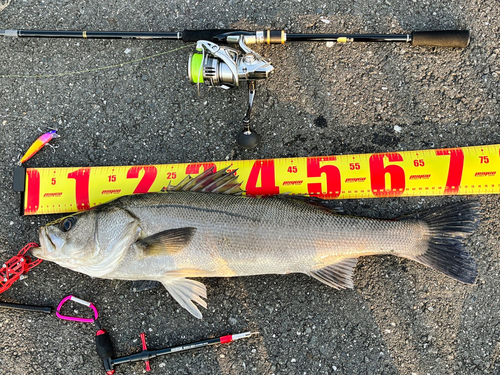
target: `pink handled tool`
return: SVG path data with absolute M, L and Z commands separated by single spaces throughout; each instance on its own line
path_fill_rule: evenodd
M 72 295 L 69 295 L 61 300 L 56 310 L 56 315 L 59 319 L 87 323 L 94 323 L 98 318 L 98 312 L 95 306 L 90 302 L 85 301 L 76 297 Z M 94 313 L 94 319 L 67 316 L 60 314 L 61 307 L 69 300 L 70 300 L 80 304 L 88 307 L 92 309 Z

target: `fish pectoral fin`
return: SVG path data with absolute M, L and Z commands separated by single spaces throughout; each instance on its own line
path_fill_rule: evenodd
M 193 280 L 181 278 L 168 278 L 161 282 L 174 299 L 184 308 L 194 316 L 199 319 L 202 319 L 202 314 L 193 302 L 197 303 L 205 308 L 208 306 L 205 300 L 207 296 L 206 288 L 204 284 Z
M 193 227 L 186 227 L 180 228 L 166 230 L 147 237 L 137 242 L 136 243 L 137 247 L 142 250 L 144 256 L 155 256 L 169 254 L 174 254 L 184 249 L 190 242 L 197 229 Z
M 352 279 L 353 271 L 357 263 L 357 258 L 346 258 L 341 261 L 319 269 L 317 270 L 310 271 L 310 276 L 311 276 L 319 281 L 336 289 L 340 289 L 353 288 L 353 283 Z

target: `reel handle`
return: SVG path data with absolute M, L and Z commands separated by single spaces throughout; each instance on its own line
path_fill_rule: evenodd
M 442 30 L 438 31 L 422 31 L 412 32 L 411 36 L 412 38 L 411 44 L 414 46 L 426 46 L 445 47 L 464 48 L 468 46 L 470 41 L 470 34 L 469 30 Z
M 256 81 L 248 81 L 249 105 L 245 116 L 243 120 L 243 129 L 237 136 L 237 141 L 240 147 L 247 149 L 252 149 L 256 147 L 260 142 L 260 136 L 252 128 L 250 124 L 250 120 L 252 112 L 254 99 L 256 92 Z

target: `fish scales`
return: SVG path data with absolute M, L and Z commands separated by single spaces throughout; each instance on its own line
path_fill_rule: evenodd
M 168 194 L 147 194 L 138 199 L 130 198 L 119 203 L 122 207 L 138 218 L 146 236 L 168 229 L 187 227 L 196 227 L 196 233 L 188 246 L 167 260 L 175 269 L 199 269 L 207 272 L 203 276 L 238 276 L 274 273 L 278 274 L 298 272 L 308 273 L 312 269 L 324 267 L 344 258 L 358 257 L 363 255 L 401 253 L 415 251 L 419 253 L 423 252 L 419 245 L 427 234 L 427 229 L 414 221 L 385 221 L 336 215 L 323 209 L 291 199 L 275 198 L 253 199 L 237 196 L 180 192 Z M 144 272 L 149 272 L 148 276 L 158 277 L 160 271 L 166 269 L 161 256 L 144 260 L 139 254 L 135 259 L 127 258 L 118 269 L 133 261 L 134 267 L 140 267 L 144 261 Z M 114 278 L 125 276 L 122 271 L 108 275 Z
M 458 203 L 432 209 L 427 212 L 396 220 L 369 219 L 338 214 L 317 204 L 312 204 L 287 196 L 283 197 L 254 198 L 235 195 L 241 192 L 232 175 L 223 170 L 215 173 L 212 168 L 192 180 L 186 179 L 176 186 L 169 186 L 166 193 L 153 193 L 123 197 L 92 210 L 63 218 L 40 229 L 40 248 L 33 250 L 34 255 L 79 272 L 95 277 L 130 280 L 149 280 L 161 282 L 177 302 L 197 318 L 203 317 L 196 304 L 206 307 L 207 292 L 204 284 L 189 278 L 242 276 L 267 274 L 305 273 L 336 289 L 353 288 L 352 275 L 358 258 L 367 255 L 390 254 L 414 260 L 465 283 L 474 283 L 477 275 L 475 262 L 465 248 L 466 237 L 475 230 L 479 221 L 479 203 L 471 201 Z

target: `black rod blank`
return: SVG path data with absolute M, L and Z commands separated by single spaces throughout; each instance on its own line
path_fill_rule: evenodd
M 182 38 L 182 33 L 178 32 L 131 32 L 119 31 L 115 32 L 111 31 L 66 31 L 44 30 L 0 30 L 0 36 L 26 37 L 47 38 L 73 38 L 96 39 L 157 39 L 178 40 Z
M 310 42 L 327 42 L 325 41 L 342 42 L 410 42 L 412 37 L 408 34 L 401 35 L 391 34 L 286 34 L 287 41 L 292 41 L 297 42 L 301 41 Z

